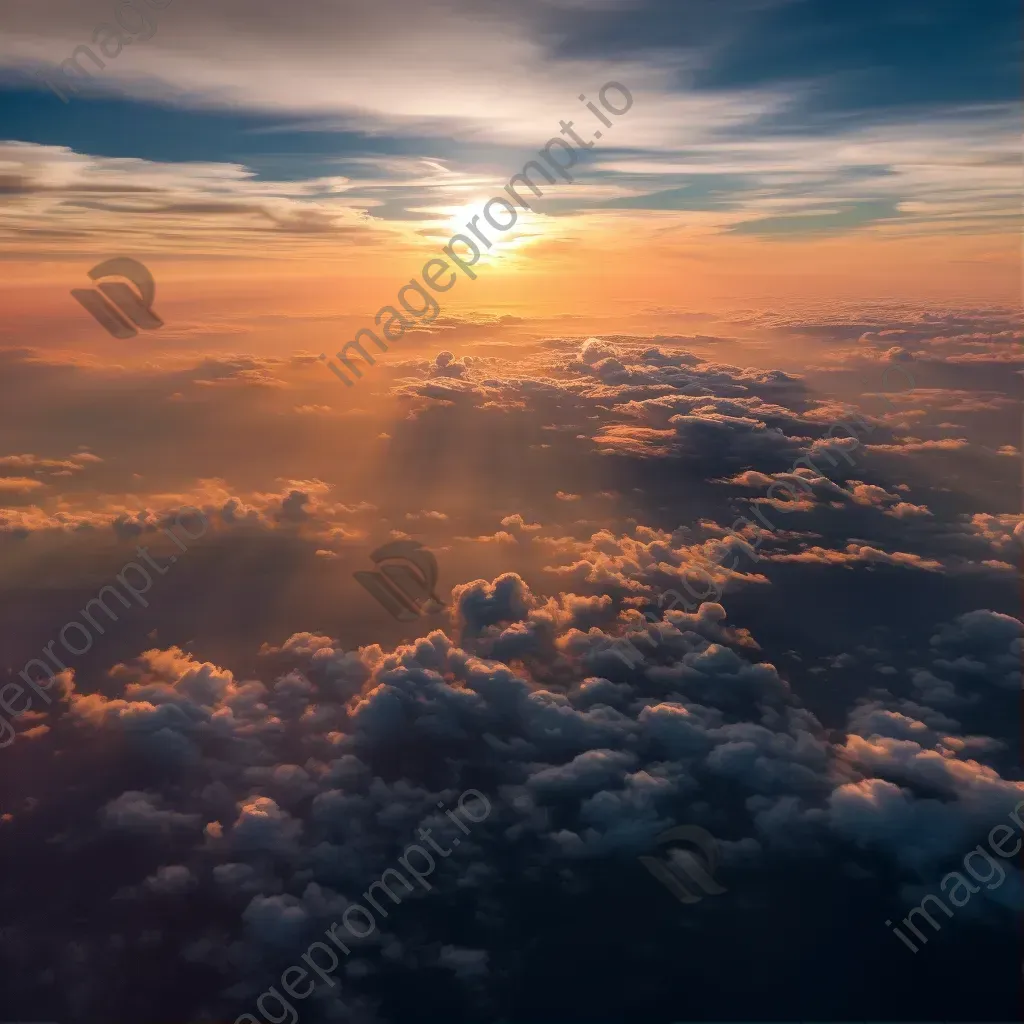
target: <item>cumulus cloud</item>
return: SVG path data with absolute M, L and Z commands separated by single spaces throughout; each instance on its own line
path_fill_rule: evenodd
M 132 977 L 132 997 L 148 1014 L 165 998 L 148 960 L 116 936 L 152 931 L 161 966 L 180 960 L 197 979 L 182 984 L 180 1016 L 233 1019 L 256 1008 L 256 1000 L 368 891 L 411 842 L 432 852 L 431 887 L 375 916 L 375 929 L 300 1009 L 313 1020 L 394 1020 L 425 977 L 447 1004 L 483 1020 L 512 988 L 540 992 L 544 963 L 590 954 L 596 909 L 603 935 L 628 935 L 641 906 L 651 919 L 654 967 L 681 971 L 657 886 L 636 862 L 672 824 L 699 824 L 719 839 L 724 895 L 691 907 L 703 941 L 687 951 L 705 975 L 723 955 L 712 923 L 719 914 L 729 947 L 776 923 L 781 892 L 791 920 L 811 937 L 799 960 L 821 971 L 842 957 L 819 941 L 822 895 L 852 892 L 851 941 L 882 920 L 904 885 L 930 881 L 1022 800 L 1011 732 L 1022 636 L 1011 575 L 985 563 L 1016 561 L 1022 527 L 998 481 L 930 472 L 928 459 L 949 458 L 966 475 L 971 451 L 901 452 L 899 456 L 829 445 L 831 417 L 850 413 L 812 378 L 702 359 L 687 339 L 556 338 L 487 363 L 448 351 L 403 366 L 381 385 L 394 450 L 349 478 L 331 472 L 325 455 L 296 447 L 283 467 L 271 447 L 230 481 L 210 476 L 171 486 L 33 503 L 2 512 L 5 544 L 72 553 L 152 541 L 187 503 L 207 517 L 210 533 L 174 569 L 211 561 L 211 575 L 154 618 L 77 669 L 55 706 L 17 723 L 14 758 L 48 758 L 46 770 L 17 771 L 4 836 L 48 850 L 83 902 L 84 925 L 39 908 L 34 884 L 17 896 L 1 949 L 28 961 L 18 998 L 54 989 L 41 966 L 76 941 L 89 970 L 59 996 L 100 1020 L 116 978 Z M 400 528 L 430 531 L 451 597 L 445 616 L 399 625 L 343 590 L 378 537 Z M 1003 416 L 1006 406 L 974 410 L 975 388 L 921 401 L 915 436 L 933 438 L 936 417 Z M 470 787 L 486 795 L 493 811 L 465 833 L 447 814 Z M 295 367 L 272 364 L 289 388 L 257 388 L 271 407 L 298 421 Z M 571 996 L 595 1019 L 607 1003 L 585 969 Z M 189 371 L 205 381 L 259 368 L 234 359 Z M 873 444 L 898 444 L 884 415 L 863 412 Z M 122 455 L 100 447 L 103 464 L 84 462 L 76 480 L 116 465 Z M 983 606 L 964 582 L 968 567 L 987 572 Z M 201 626 L 219 613 L 239 624 L 240 636 Z M 792 978 L 773 964 L 766 991 L 779 994 Z M 227 387 L 224 409 L 238 410 L 248 389 Z M 54 465 L 8 468 L 49 481 Z M 510 416 L 522 432 L 502 447 Z

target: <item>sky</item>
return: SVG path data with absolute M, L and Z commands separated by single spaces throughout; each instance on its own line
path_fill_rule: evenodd
M 98 252 L 125 252 L 150 261 L 177 297 L 176 281 L 251 275 L 315 280 L 345 301 L 386 289 L 462 223 L 461 214 L 492 194 L 567 121 L 593 121 L 584 104 L 609 80 L 625 84 L 635 104 L 585 155 L 576 179 L 548 195 L 542 214 L 519 226 L 502 270 L 461 302 L 473 307 L 515 304 L 527 312 L 679 302 L 742 303 L 753 298 L 968 297 L 1011 302 L 1016 292 L 1019 10 L 1012 0 L 842 3 L 772 0 L 729 3 L 607 0 L 507 4 L 475 2 L 350 4 L 316 0 L 286 12 L 279 4 L 230 2 L 125 9 L 119 29 L 116 3 L 63 1 L 17 6 L 7 14 L 0 61 L 5 212 L 0 241 L 18 289 L 60 278 Z M 93 46 L 102 69 L 83 54 L 89 76 L 59 70 L 79 45 Z
M 1008 0 L 375 0 L 203 0 L 56 0 L 5 5 L 0 48 L 0 814 L 8 870 L 1 880 L 0 978 L 11 1019 L 142 1024 L 386 1024 L 411 1019 L 459 1024 L 669 1024 L 686 1021 L 1012 1021 L 1020 1012 L 1020 859 L 1006 850 L 1024 833 L 1020 760 L 1021 550 L 1021 6 Z M 401 618 L 376 600 L 367 574 L 406 593 Z M 89 303 L 134 311 L 114 336 L 90 312 Z M 416 882 L 400 894 L 370 889 L 389 871 Z M 389 578 L 379 550 L 395 543 L 406 572 Z

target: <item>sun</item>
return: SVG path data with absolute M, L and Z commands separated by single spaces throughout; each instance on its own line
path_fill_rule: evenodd
M 489 206 L 490 220 L 485 214 L 485 208 L 495 196 L 482 195 L 473 200 L 460 204 L 441 208 L 443 229 L 453 235 L 461 234 L 471 239 L 482 248 L 481 263 L 489 263 L 497 267 L 513 265 L 521 253 L 543 233 L 537 215 L 507 199 L 508 207 L 498 203 Z

